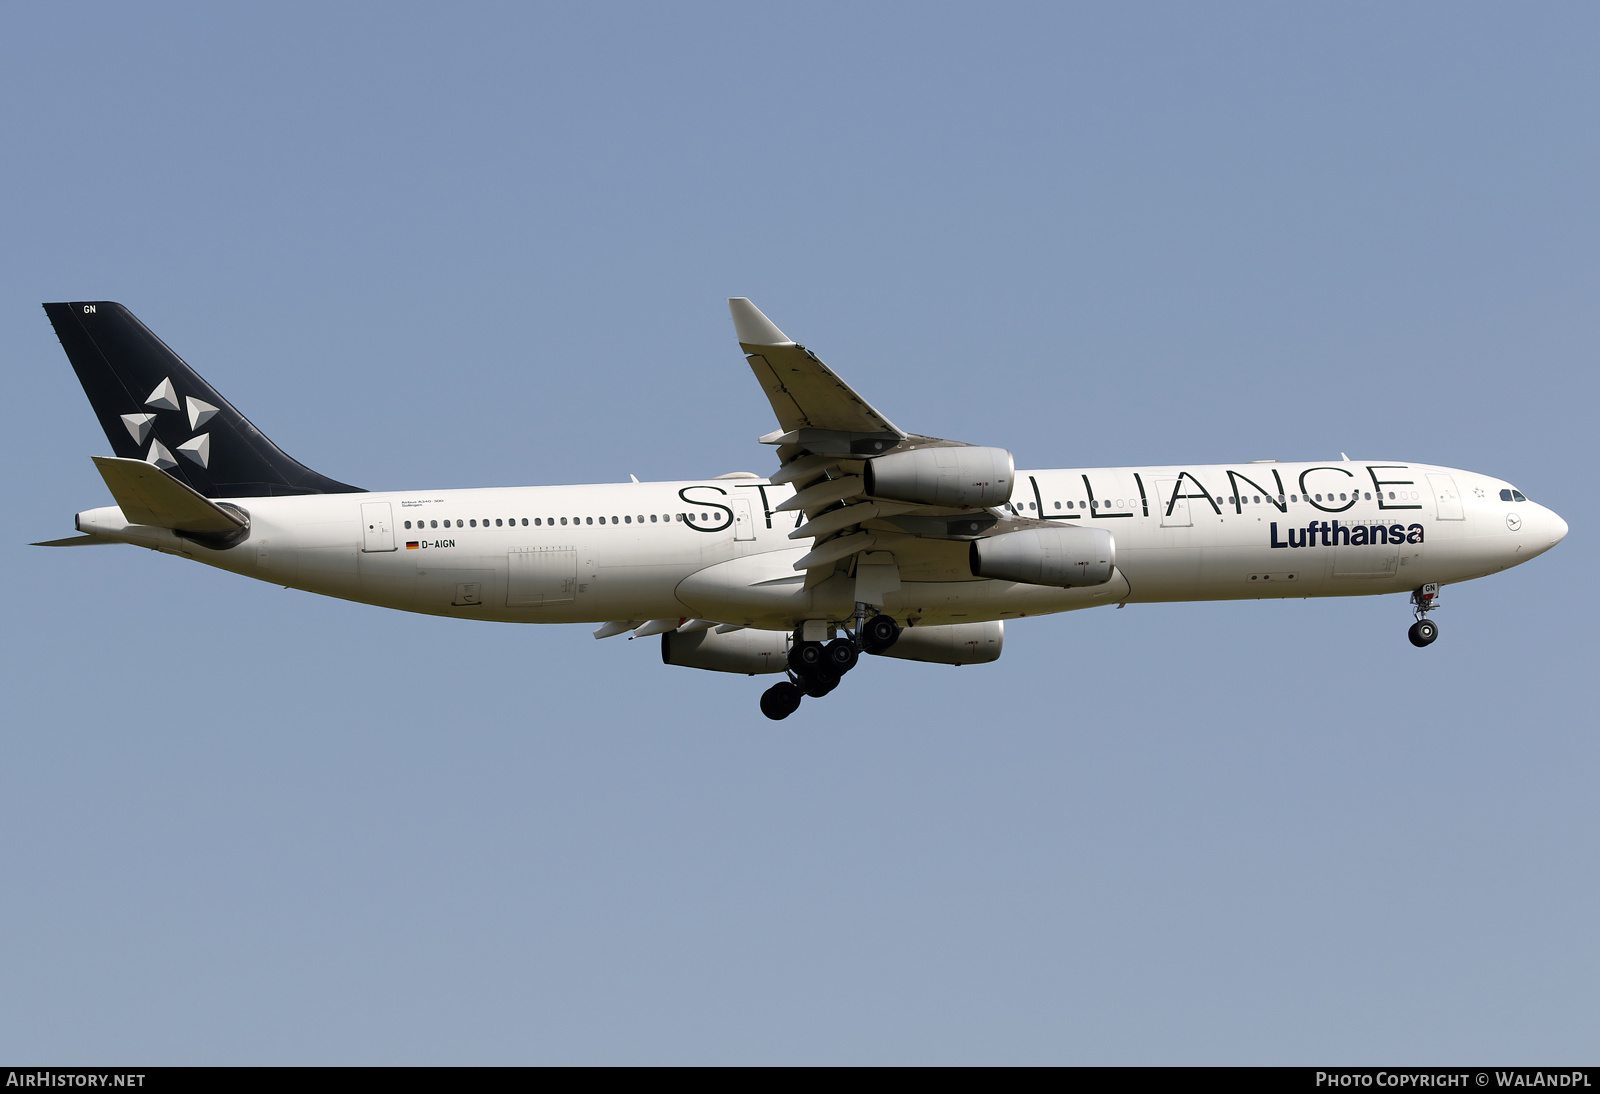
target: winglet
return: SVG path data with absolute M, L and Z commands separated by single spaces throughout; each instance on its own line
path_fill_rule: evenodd
M 743 345 L 774 346 L 795 344 L 778 328 L 748 298 L 729 298 L 728 303 L 735 326 L 738 341 Z

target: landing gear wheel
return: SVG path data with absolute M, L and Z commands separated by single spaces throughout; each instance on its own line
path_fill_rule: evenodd
M 899 637 L 901 628 L 887 615 L 880 614 L 872 617 L 863 625 L 860 632 L 864 641 L 866 651 L 870 653 L 879 653 L 891 647 Z
M 840 638 L 832 641 L 825 647 L 825 661 L 834 671 L 841 675 L 851 670 L 856 664 L 859 658 L 859 652 L 853 641 L 847 638 Z
M 1426 647 L 1436 640 L 1438 636 L 1438 626 L 1425 618 L 1417 621 L 1408 629 L 1408 638 L 1413 645 L 1419 647 Z
M 822 642 L 798 642 L 788 652 L 788 666 L 798 674 L 803 674 L 825 662 L 825 650 Z
M 802 699 L 802 690 L 793 683 L 786 680 L 774 685 L 761 695 L 760 707 L 763 714 L 771 720 L 782 720 L 798 709 Z
M 808 697 L 821 698 L 836 688 L 840 681 L 840 674 L 830 666 L 824 664 L 811 669 L 800 675 L 797 681 L 798 686 Z

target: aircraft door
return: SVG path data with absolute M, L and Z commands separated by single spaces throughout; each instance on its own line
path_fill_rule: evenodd
M 393 532 L 391 505 L 385 502 L 362 503 L 361 509 L 363 542 L 362 551 L 366 553 L 383 552 L 392 552 L 396 550 Z
M 739 541 L 752 541 L 756 538 L 750 505 L 747 499 L 736 497 L 729 497 L 726 503 L 732 511 L 734 516 L 734 540 Z
M 1462 503 L 1452 477 L 1448 474 L 1428 473 L 1427 475 L 1435 501 L 1437 520 L 1465 520 Z
M 1177 490 L 1179 480 L 1172 478 L 1157 478 L 1155 482 L 1158 503 L 1162 527 L 1192 527 L 1189 497 L 1180 497 L 1173 504 L 1173 496 Z

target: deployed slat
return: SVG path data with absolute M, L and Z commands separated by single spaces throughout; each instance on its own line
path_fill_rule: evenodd
M 846 476 L 839 479 L 825 481 L 800 492 L 776 507 L 773 512 L 789 512 L 799 510 L 809 510 L 816 507 L 831 504 L 852 497 L 859 496 L 864 490 L 864 482 L 860 476 Z
M 870 501 L 836 510 L 830 510 L 789 533 L 787 539 L 819 538 L 840 531 L 850 526 L 875 517 L 879 514 L 879 506 Z
M 857 534 L 841 537 L 825 542 L 795 562 L 792 568 L 798 571 L 827 566 L 849 557 L 860 551 L 873 549 L 878 540 L 870 534 Z

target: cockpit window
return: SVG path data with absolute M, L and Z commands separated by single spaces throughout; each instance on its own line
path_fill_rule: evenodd
M 1512 494 L 1515 501 L 1522 502 L 1529 500 L 1518 490 L 1513 489 Z
M 1500 500 L 1507 502 L 1514 500 L 1511 489 L 1502 489 L 1499 493 Z

